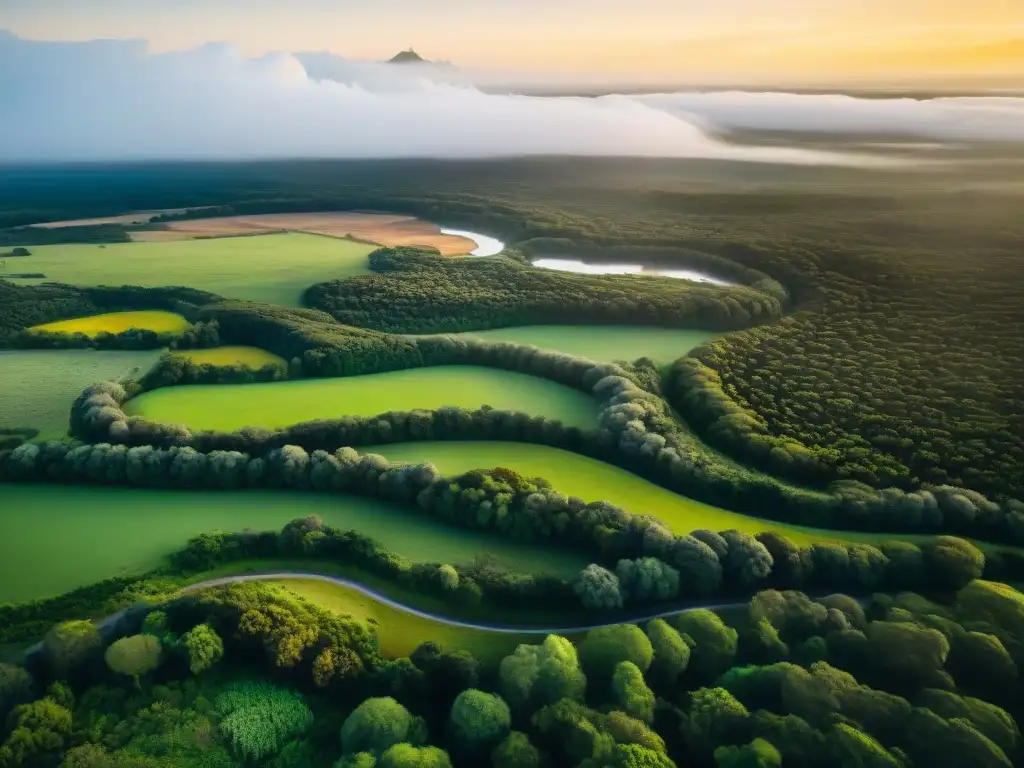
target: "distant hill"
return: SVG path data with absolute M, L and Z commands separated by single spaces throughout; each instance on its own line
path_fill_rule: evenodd
M 397 54 L 388 61 L 388 63 L 397 63 L 401 64 L 414 63 L 430 63 L 412 49 L 402 51 Z

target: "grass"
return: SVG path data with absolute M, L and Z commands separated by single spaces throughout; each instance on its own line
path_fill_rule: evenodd
M 226 346 L 208 349 L 179 350 L 174 353 L 178 356 L 184 357 L 197 364 L 208 364 L 216 366 L 243 366 L 256 370 L 268 365 L 274 365 L 284 368 L 287 364 L 283 358 L 268 351 L 256 347 L 242 346 Z
M 155 311 L 132 311 L 109 313 L 48 323 L 31 327 L 28 331 L 41 331 L 66 334 L 81 333 L 91 337 L 103 332 L 115 334 L 132 329 L 150 330 L 159 333 L 179 333 L 188 329 L 191 324 L 182 316 L 173 312 Z
M 315 283 L 363 274 L 368 271 L 368 254 L 376 247 L 372 245 L 308 234 L 289 233 L 256 236 L 163 242 L 135 242 L 102 246 L 90 244 L 32 246 L 31 271 L 47 274 L 46 280 L 81 285 L 136 285 L 145 286 L 184 285 L 212 292 L 229 298 L 244 299 L 293 307 L 301 306 L 302 292 Z M 38 279 L 24 281 L 29 284 L 45 281 Z
M 32 350 L 20 351 L 0 351 L 0 370 L 2 374 L 2 396 L 0 400 L 0 427 L 30 427 L 40 430 L 39 439 L 61 439 L 66 435 L 70 405 L 85 387 L 98 381 L 117 379 L 130 374 L 136 376 L 148 370 L 159 359 L 160 351 Z
M 537 644 L 543 640 L 543 635 L 498 633 L 453 626 L 416 616 L 383 604 L 355 590 L 341 585 L 312 580 L 288 579 L 270 583 L 278 584 L 311 601 L 336 612 L 375 622 L 381 652 L 387 659 L 408 656 L 422 643 L 429 640 L 437 643 L 447 650 L 466 650 L 485 663 L 494 664 L 513 651 L 520 643 Z
M 587 563 L 581 555 L 512 542 L 496 536 L 449 527 L 416 510 L 357 497 L 309 493 L 176 491 L 111 487 L 2 484 L 0 492 L 0 603 L 24 601 L 52 595 L 117 575 L 141 573 L 159 565 L 168 554 L 181 548 L 192 535 L 213 530 L 276 530 L 295 517 L 313 514 L 340 529 L 357 529 L 413 561 L 465 563 L 486 552 L 503 564 L 524 570 L 554 572 L 569 578 Z
M 482 442 L 431 442 L 394 444 L 361 449 L 380 453 L 393 461 L 432 462 L 446 475 L 454 475 L 476 468 L 508 467 L 530 477 L 544 477 L 558 491 L 590 501 L 605 500 L 621 506 L 635 514 L 649 514 L 662 520 L 678 535 L 698 529 L 722 530 L 733 529 L 751 533 L 775 530 L 803 547 L 816 542 L 854 541 L 870 543 L 894 539 L 924 543 L 932 537 L 924 535 L 882 534 L 837 531 L 779 523 L 714 507 L 677 494 L 618 467 L 587 457 L 550 447 L 530 443 Z M 975 542 L 983 549 L 994 549 L 998 547 Z
M 231 431 L 248 426 L 282 427 L 312 420 L 354 416 L 370 416 L 393 410 L 433 409 L 449 405 L 475 410 L 485 403 L 497 409 L 515 410 L 561 420 L 568 425 L 590 427 L 596 423 L 596 402 L 583 393 L 537 377 L 490 368 L 466 366 L 444 366 L 353 377 L 235 385 L 195 385 L 164 388 L 145 393 L 125 403 L 126 413 L 161 422 L 185 424 L 193 429 Z
M 598 361 L 632 361 L 645 356 L 663 364 L 671 363 L 706 341 L 719 335 L 711 332 L 640 326 L 581 326 L 537 325 L 487 330 L 453 335 L 475 337 L 496 342 L 513 342 L 561 352 Z

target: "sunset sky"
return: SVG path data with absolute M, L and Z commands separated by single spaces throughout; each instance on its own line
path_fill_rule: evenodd
M 449 60 L 464 67 L 583 76 L 615 76 L 638 79 L 765 78 L 798 79 L 1024 73 L 1024 0 L 371 0 L 1 0 L 0 27 L 28 39 L 59 40 L 135 37 L 148 39 L 153 50 L 186 49 L 212 41 L 232 43 L 248 55 L 274 50 L 297 51 L 327 50 L 348 58 L 381 59 L 411 45 L 428 58 Z

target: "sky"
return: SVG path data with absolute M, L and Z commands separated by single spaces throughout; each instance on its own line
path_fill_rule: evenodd
M 540 74 L 564 79 L 663 82 L 866 80 L 1024 74 L 1024 0 L 287 0 L 0 0 L 0 28 L 30 40 L 147 39 L 152 51 L 181 51 L 213 41 L 229 43 L 248 57 L 272 51 L 328 51 L 346 58 L 380 60 L 411 46 L 427 58 L 451 61 L 460 67 Z

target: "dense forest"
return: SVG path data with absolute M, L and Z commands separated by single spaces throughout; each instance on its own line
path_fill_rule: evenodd
M 512 244 L 556 240 L 560 251 L 652 247 L 710 254 L 765 274 L 785 286 L 794 301 L 788 318 L 711 344 L 700 357 L 721 379 L 725 392 L 775 439 L 795 441 L 828 460 L 835 480 L 850 476 L 883 488 L 893 477 L 905 482 L 964 486 L 995 497 L 1024 495 L 1024 394 L 1018 374 L 1024 366 L 1024 301 L 1015 269 L 1024 237 L 1017 214 L 1022 201 L 1007 180 L 1010 169 L 988 164 L 933 169 L 926 175 L 819 169 L 745 168 L 742 179 L 726 164 L 698 161 L 548 159 L 446 163 L 426 161 L 151 165 L 10 170 L 10 183 L 0 193 L 0 226 L 121 213 L 128 209 L 217 206 L 180 217 L 287 211 L 367 209 L 412 213 L 444 224 L 491 232 Z M 678 257 L 683 266 L 693 263 L 693 255 Z M 967 197 L 944 189 L 971 189 Z
M 276 532 L 203 533 L 152 574 L 118 577 L 59 596 L 0 608 L 0 768 L 170 768 L 177 765 L 291 768 L 620 768 L 829 766 L 982 768 L 1020 764 L 1024 597 L 1009 585 L 1022 583 L 1024 557 L 1012 549 L 985 551 L 950 533 L 1024 545 L 1024 295 L 1017 275 L 1023 237 L 1020 193 L 996 164 L 896 176 L 886 171 L 750 167 L 741 179 L 714 162 L 543 159 L 534 161 L 148 165 L 4 170 L 0 206 L 0 246 L 125 239 L 123 227 L 23 228 L 31 223 L 168 207 L 195 208 L 163 219 L 281 211 L 391 210 L 500 236 L 512 246 L 505 257 L 453 262 L 416 249 L 380 249 L 370 260 L 375 274 L 311 287 L 306 298 L 316 309 L 287 309 L 227 300 L 187 288 L 19 287 L 0 279 L 0 346 L 139 344 L 139 338 L 58 341 L 24 328 L 53 320 L 123 309 L 172 309 L 195 324 L 170 345 L 256 344 L 289 361 L 257 372 L 193 365 L 171 354 L 142 380 L 92 385 L 74 403 L 70 422 L 78 443 L 23 443 L 32 433 L 0 431 L 0 481 L 357 494 L 414 508 L 438 523 L 582 553 L 587 565 L 571 578 L 503 569 L 486 557 L 469 563 L 411 562 L 361 534 L 300 517 Z M 600 408 L 592 431 L 494 409 L 412 411 L 218 435 L 126 417 L 121 405 L 144 388 L 194 383 L 358 374 L 448 363 L 486 365 L 542 376 L 592 394 Z M 700 530 L 684 534 L 610 504 L 570 498 L 544 480 L 493 467 L 444 478 L 432 465 L 393 464 L 349 446 L 427 439 L 513 440 L 555 445 L 609 461 L 686 495 L 763 517 L 834 528 L 931 534 L 922 540 L 798 545 L 779 534 Z M 626 622 L 563 636 L 554 632 L 495 660 L 427 641 L 405 658 L 383 658 L 376 625 L 328 610 L 280 587 L 248 582 L 183 591 L 185 585 L 244 562 L 285 563 L 296 558 L 346 569 L 415 604 L 441 603 L 451 616 L 525 616 L 540 607 L 570 623 Z M 531 323 L 644 324 L 732 331 L 664 370 L 645 360 L 614 366 L 513 344 L 400 335 Z M 669 280 L 570 275 L 531 268 L 527 254 L 706 268 L 742 284 L 727 290 Z
M 505 256 L 485 259 L 449 259 L 415 248 L 385 248 L 370 254 L 370 268 L 377 273 L 312 286 L 305 294 L 308 305 L 326 311 L 342 323 L 400 333 L 451 332 L 533 324 L 629 324 L 726 330 L 734 330 L 780 317 L 783 291 L 777 285 L 775 295 L 748 288 L 723 289 L 670 278 L 583 275 L 539 269 Z
M 245 582 L 186 593 L 165 589 L 101 626 L 80 619 L 57 622 L 20 665 L 0 662 L 1 765 L 80 767 L 221 766 L 435 768 L 490 765 L 496 768 L 539 768 L 547 764 L 592 768 L 668 768 L 679 766 L 948 766 L 952 768 L 1007 767 L 1019 756 L 1020 665 L 1024 607 L 1020 594 L 998 583 L 975 580 L 936 601 L 908 592 L 860 601 L 838 594 L 816 599 L 796 591 L 764 590 L 724 615 L 700 608 L 638 625 L 621 624 L 591 630 L 574 642 L 553 633 L 494 662 L 484 662 L 469 652 L 425 642 L 406 658 L 382 658 L 373 625 L 333 613 L 277 587 Z M 259 537 L 263 547 L 300 548 L 317 533 L 299 519 L 276 534 Z M 438 568 L 432 576 L 442 590 L 453 581 Z M 201 537 L 189 546 L 201 555 L 211 550 Z

